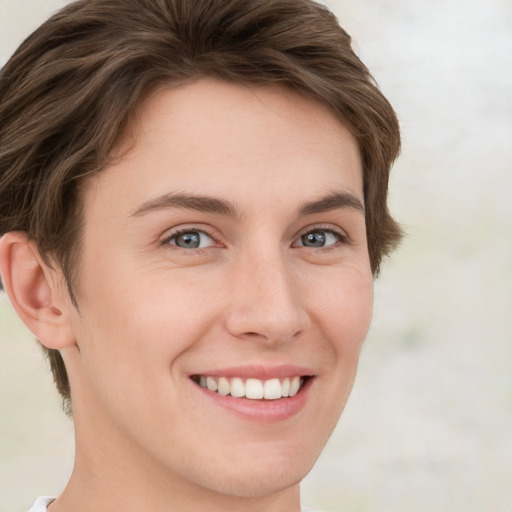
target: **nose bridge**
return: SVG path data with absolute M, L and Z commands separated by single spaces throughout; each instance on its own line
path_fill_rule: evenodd
M 306 328 L 308 320 L 307 314 L 302 303 L 290 264 L 280 250 L 262 250 L 252 253 L 246 258 L 240 261 L 232 283 L 234 287 L 231 306 L 228 318 L 228 328 L 232 334 L 239 336 L 248 336 L 255 337 L 256 335 L 270 343 L 283 343 L 292 339 Z

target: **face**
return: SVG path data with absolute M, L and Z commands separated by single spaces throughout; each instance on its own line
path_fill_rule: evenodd
M 327 109 L 284 88 L 254 88 L 203 79 L 189 86 L 156 91 L 142 107 L 134 146 L 112 166 L 88 181 L 85 193 L 85 227 L 78 293 L 81 314 L 72 318 L 76 347 L 63 352 L 71 375 L 78 448 L 87 442 L 90 458 L 133 460 L 143 479 L 156 474 L 199 489 L 241 496 L 270 494 L 296 485 L 311 468 L 337 421 L 352 387 L 360 352 L 371 318 L 373 281 L 369 263 L 363 206 L 361 161 L 356 141 Z

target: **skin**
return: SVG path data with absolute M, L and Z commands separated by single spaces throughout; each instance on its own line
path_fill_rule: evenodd
M 244 511 L 299 512 L 299 483 L 312 467 L 341 414 L 353 384 L 360 351 L 371 320 L 373 284 L 367 249 L 364 213 L 352 205 L 299 213 L 303 205 L 334 194 L 347 194 L 363 203 L 361 158 L 354 137 L 326 108 L 283 87 L 256 88 L 204 79 L 184 87 L 158 90 L 142 106 L 137 126 L 116 163 L 85 183 L 85 226 L 77 294 L 80 314 L 72 307 L 61 273 L 46 268 L 32 243 L 19 234 L 6 235 L 2 241 L 3 273 L 15 276 L 4 280 L 17 310 L 45 345 L 61 350 L 70 376 L 76 436 L 76 463 L 68 488 L 50 507 L 50 511 Z M 268 368 L 285 364 L 307 367 L 314 374 L 304 406 L 289 419 L 267 422 L 250 420 L 216 404 L 190 379 L 190 375 L 222 368 L 256 365 Z M 175 206 L 150 208 L 150 202 L 166 194 L 185 194 L 229 201 L 234 212 L 215 212 Z M 16 297 L 16 276 L 29 260 L 41 275 L 23 290 L 38 290 L 24 301 L 46 312 L 36 323 Z M 201 237 L 202 248 L 194 249 L 177 247 L 176 229 L 185 229 Z M 321 231 L 326 237 L 325 247 L 304 246 L 303 234 Z

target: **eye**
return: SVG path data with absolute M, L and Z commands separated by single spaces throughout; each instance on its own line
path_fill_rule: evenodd
M 300 246 L 312 248 L 320 248 L 332 246 L 346 238 L 343 234 L 337 232 L 331 229 L 315 229 L 303 234 L 295 244 L 295 246 Z
M 165 243 L 185 249 L 199 249 L 213 246 L 215 243 L 213 239 L 205 232 L 197 230 L 184 230 L 173 234 L 165 240 Z

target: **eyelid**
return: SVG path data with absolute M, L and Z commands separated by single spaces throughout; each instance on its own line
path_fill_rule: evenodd
M 303 236 L 309 233 L 317 231 L 322 231 L 333 234 L 338 237 L 341 244 L 350 244 L 351 240 L 347 233 L 342 229 L 338 227 L 331 224 L 322 224 L 316 225 L 309 226 L 301 230 L 295 241 L 292 245 L 294 246 Z M 338 244 L 334 244 L 329 246 L 318 248 L 321 249 L 327 249 L 333 247 Z M 301 245 L 296 247 L 306 247 Z
M 202 233 L 210 238 L 214 243 L 211 247 L 219 246 L 221 237 L 214 233 L 214 230 L 204 225 L 180 225 L 165 231 L 163 235 L 159 237 L 161 245 L 173 245 L 168 243 L 179 235 L 190 232 L 197 232 Z M 316 231 L 324 231 L 332 234 L 338 237 L 341 244 L 350 244 L 351 242 L 350 238 L 345 230 L 331 224 L 320 224 L 318 225 L 310 225 L 300 231 L 291 245 L 297 247 L 306 247 L 295 245 L 300 238 L 308 233 Z M 323 248 L 323 249 L 327 249 L 338 244 L 334 244 Z M 182 249 L 180 247 L 176 246 L 178 249 Z
M 160 237 L 160 241 L 161 245 L 166 245 L 173 246 L 169 242 L 173 239 L 185 233 L 194 232 L 201 233 L 209 237 L 214 243 L 211 247 L 214 247 L 219 244 L 219 237 L 215 235 L 212 231 L 203 225 L 201 227 L 190 225 L 182 225 L 166 230 L 164 234 Z M 175 246 L 176 248 L 181 249 L 181 247 Z M 191 251 L 194 249 L 186 249 Z

